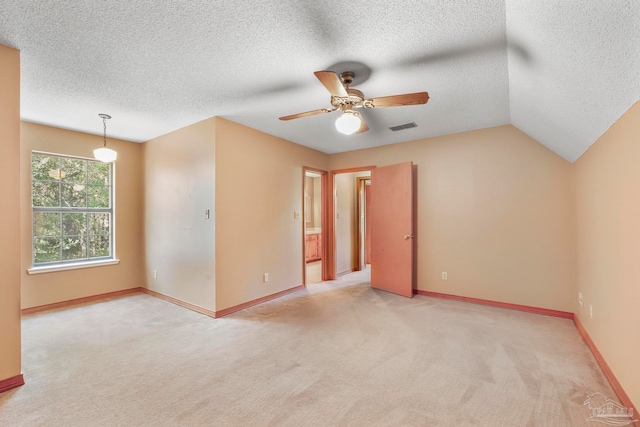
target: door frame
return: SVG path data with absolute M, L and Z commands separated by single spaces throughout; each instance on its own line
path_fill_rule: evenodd
M 302 231 L 302 269 L 303 285 L 307 286 L 306 269 L 306 224 L 305 198 L 306 172 L 312 172 L 321 175 L 321 222 L 322 274 L 322 281 L 329 280 L 328 267 L 328 235 L 329 199 L 328 187 L 329 181 L 329 172 L 327 171 L 311 167 L 304 166 L 302 177 L 302 213 L 301 217 Z
M 364 172 L 373 170 L 377 166 L 364 166 L 362 167 L 358 167 L 334 170 L 330 171 L 328 176 L 329 180 L 328 184 L 331 191 L 329 198 L 327 217 L 327 241 L 326 250 L 323 246 L 323 251 L 327 256 L 327 262 L 323 264 L 323 274 L 324 276 L 326 266 L 327 280 L 336 280 L 336 274 L 337 254 L 336 245 L 335 214 L 336 208 L 335 204 L 336 200 L 336 190 L 335 175 L 346 173 Z
M 366 266 L 365 257 L 366 245 L 365 240 L 367 219 L 366 200 L 366 192 L 371 190 L 367 190 L 367 181 L 370 183 L 371 178 L 370 177 L 357 177 L 356 179 L 357 187 L 356 185 L 357 193 L 356 208 L 358 217 L 357 236 L 358 247 L 357 256 L 357 271 L 361 270 Z M 364 224 L 363 224 L 361 215 L 364 215 Z

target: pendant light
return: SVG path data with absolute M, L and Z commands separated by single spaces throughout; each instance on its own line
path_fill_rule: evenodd
M 105 163 L 110 163 L 116 160 L 117 156 L 117 152 L 113 150 L 106 147 L 106 120 L 111 118 L 111 116 L 107 114 L 98 114 L 103 120 L 103 131 L 104 129 L 103 138 L 103 147 L 94 150 L 94 155 L 95 159 L 99 160 Z
M 346 135 L 350 135 L 354 133 L 359 130 L 362 124 L 359 114 L 351 110 L 345 110 L 341 116 L 336 120 L 335 125 L 337 130 L 341 133 Z

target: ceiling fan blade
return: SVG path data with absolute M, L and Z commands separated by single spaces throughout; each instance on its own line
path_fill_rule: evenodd
M 301 113 L 280 117 L 279 119 L 284 121 L 305 117 L 307 117 L 319 114 L 325 113 L 329 113 L 335 111 L 335 109 L 328 109 L 324 108 L 326 109 L 320 109 Z
M 425 104 L 429 101 L 429 96 L 427 92 L 417 92 L 419 93 L 414 93 L 390 96 L 375 98 L 368 100 L 374 108 L 391 107 L 397 106 L 412 105 Z
M 363 133 L 369 130 L 369 129 L 362 115 L 360 115 L 361 125 L 361 127 L 355 132 L 353 133 L 356 134 Z
M 335 72 L 329 71 L 315 71 L 314 74 L 331 94 L 332 96 L 343 97 L 348 97 L 348 94 L 345 89 L 339 76 Z

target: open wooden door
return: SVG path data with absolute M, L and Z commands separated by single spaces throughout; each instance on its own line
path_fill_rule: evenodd
M 371 223 L 371 287 L 409 297 L 413 297 L 413 252 L 414 248 L 413 235 L 413 189 L 412 162 L 399 164 L 373 169 L 371 173 L 371 209 L 369 216 Z

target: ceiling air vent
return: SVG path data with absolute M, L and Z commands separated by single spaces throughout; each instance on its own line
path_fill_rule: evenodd
M 393 131 L 398 131 L 417 127 L 417 124 L 414 122 L 410 122 L 412 123 L 408 123 L 400 125 L 390 127 L 389 129 Z

